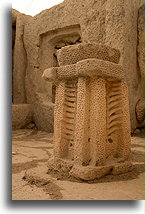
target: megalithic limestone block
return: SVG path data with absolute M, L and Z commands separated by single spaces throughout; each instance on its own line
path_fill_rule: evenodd
M 89 138 L 89 125 L 88 121 L 89 111 L 89 105 L 88 101 L 89 97 L 89 90 L 87 84 L 87 79 L 84 77 L 80 77 L 78 78 L 77 97 L 77 108 L 75 121 L 75 125 L 74 150 L 74 163 L 82 165 L 85 162 L 89 161 L 88 150 L 89 152 L 89 143 L 90 145 Z
M 97 79 L 92 80 L 90 86 L 91 90 L 90 101 L 90 132 L 91 152 L 91 165 L 95 166 L 99 164 L 104 162 L 106 157 L 105 155 L 106 135 L 106 91 L 105 80 L 101 78 L 97 78 Z
M 131 150 L 130 145 L 131 141 L 130 130 L 130 123 L 127 86 L 124 79 L 124 69 L 118 64 L 119 60 L 120 54 L 117 50 L 110 47 L 94 43 L 83 43 L 78 45 L 65 47 L 58 51 L 58 59 L 60 67 L 55 67 L 44 70 L 43 76 L 45 80 L 53 82 L 56 86 L 56 98 L 54 118 L 54 156 L 49 162 L 48 167 L 54 170 L 69 172 L 71 176 L 85 180 L 92 180 L 104 176 L 109 173 L 116 174 L 124 173 L 128 171 L 132 170 L 132 165 L 129 160 Z

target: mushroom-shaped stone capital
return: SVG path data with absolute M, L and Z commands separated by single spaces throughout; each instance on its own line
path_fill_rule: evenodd
M 53 67 L 51 68 L 45 69 L 42 76 L 46 81 L 52 82 L 56 82 L 57 80 L 57 67 Z

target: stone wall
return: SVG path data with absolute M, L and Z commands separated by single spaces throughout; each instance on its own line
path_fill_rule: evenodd
M 142 9 L 138 10 L 143 4 L 143 0 L 79 0 L 65 0 L 63 3 L 43 11 L 39 14 L 33 17 L 27 16 L 20 14 L 17 18 L 14 58 L 13 87 L 13 96 L 14 103 L 27 103 L 32 104 L 33 108 L 34 121 L 38 129 L 49 131 L 53 131 L 52 127 L 53 125 L 53 103 L 55 99 L 55 88 L 51 83 L 45 82 L 42 78 L 42 74 L 45 69 L 51 67 L 55 67 L 58 65 L 57 58 L 57 50 L 64 46 L 71 45 L 82 42 L 97 42 L 111 46 L 120 50 L 121 54 L 120 64 L 124 67 L 126 79 L 129 89 L 129 94 L 130 110 L 132 131 L 141 126 L 142 122 L 141 112 L 143 108 L 142 101 L 143 95 L 143 91 L 142 40 Z
M 139 89 L 138 90 L 138 100 L 136 104 L 136 116 L 140 126 L 142 127 L 143 126 L 144 114 L 144 93 L 143 95 L 144 87 L 144 54 L 143 50 L 144 46 L 144 28 L 144 16 L 143 12 L 144 10 L 143 6 L 141 7 L 140 8 L 138 14 L 138 29 L 137 46 L 137 50 L 138 62 L 137 60 L 138 66 L 138 71 L 140 79 L 140 81 L 138 85 Z
M 18 104 L 26 103 L 26 99 L 25 80 L 25 76 L 27 64 L 27 57 L 24 43 L 23 39 L 24 33 L 24 26 L 31 17 L 32 16 L 27 16 L 18 12 L 19 11 L 13 10 L 12 9 L 12 14 L 13 32 L 13 74 L 13 103 Z
M 106 13 L 106 44 L 110 45 L 115 48 L 117 48 L 120 50 L 121 54 L 120 64 L 124 67 L 125 71 L 126 79 L 128 85 L 129 91 L 130 113 L 131 117 L 131 124 L 132 130 L 134 130 L 139 126 L 137 118 L 135 109 L 136 107 L 136 103 L 138 102 L 140 94 L 143 94 L 140 85 L 141 80 L 140 73 L 138 65 L 138 56 L 137 52 L 138 42 L 138 10 L 140 6 L 141 2 L 142 1 L 122 0 L 118 0 L 114 1 L 112 0 L 108 0 L 107 2 Z M 142 3 L 143 5 L 143 0 Z M 142 39 L 141 37 L 140 40 Z

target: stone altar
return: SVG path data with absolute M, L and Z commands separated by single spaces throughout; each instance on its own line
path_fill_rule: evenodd
M 64 47 L 57 52 L 59 67 L 55 67 L 46 69 L 43 74 L 45 80 L 53 82 L 56 86 L 56 95 L 54 115 L 54 155 L 53 159 L 49 160 L 48 167 L 60 171 L 68 171 L 72 176 L 86 180 L 92 180 L 103 176 L 110 173 L 113 174 L 118 174 L 127 172 L 132 170 L 132 165 L 129 159 L 131 150 L 130 145 L 131 141 L 130 130 L 130 122 L 128 98 L 128 91 L 124 76 L 124 71 L 121 65 L 118 64 L 120 57 L 120 52 L 116 49 L 103 45 L 95 43 L 82 43 L 77 45 Z

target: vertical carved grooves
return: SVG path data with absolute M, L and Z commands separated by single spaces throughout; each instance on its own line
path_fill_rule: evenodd
M 112 140 L 111 141 L 108 139 L 112 139 L 111 137 L 111 135 L 117 131 L 120 128 L 122 115 L 122 106 L 121 108 L 122 102 L 122 95 L 121 86 L 120 82 L 108 82 L 106 83 L 107 95 L 106 94 L 107 102 L 107 138 L 109 142 L 112 142 Z
M 74 143 L 73 144 L 74 138 L 74 134 L 75 122 L 76 110 L 77 92 L 77 80 L 75 79 L 71 80 L 68 80 L 65 84 L 65 89 L 64 106 L 63 121 L 64 127 L 63 125 L 62 135 L 65 140 L 68 140 L 68 147 L 72 147 Z

